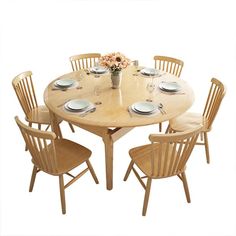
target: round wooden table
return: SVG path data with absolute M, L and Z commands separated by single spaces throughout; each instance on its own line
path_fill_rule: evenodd
M 194 100 L 194 95 L 192 90 L 185 81 L 167 73 L 162 72 L 162 76 L 154 78 L 144 76 L 137 72 L 135 67 L 131 66 L 122 71 L 122 76 L 121 87 L 118 89 L 112 89 L 110 75 L 109 73 L 102 75 L 97 79 L 93 73 L 88 74 L 84 70 L 68 73 L 56 79 L 73 79 L 77 81 L 75 86 L 64 91 L 54 89 L 54 80 L 49 84 L 44 93 L 44 100 L 46 105 L 50 111 L 52 122 L 52 129 L 58 136 L 62 136 L 59 126 L 59 120 L 63 119 L 71 123 L 89 131 L 102 137 L 105 145 L 106 175 L 107 189 L 111 190 L 113 186 L 113 143 L 128 132 L 135 127 L 159 123 L 178 116 L 190 108 Z M 159 113 L 154 116 L 142 116 L 131 115 L 127 108 L 137 101 L 144 101 L 151 96 L 145 86 L 152 80 L 157 89 L 153 93 L 153 102 L 163 104 L 163 108 L 166 114 Z M 75 113 L 66 111 L 64 107 L 64 103 L 72 99 L 86 99 L 93 103 L 99 101 L 102 103 L 96 106 L 96 111 L 92 113 L 88 113 L 86 116 L 82 117 Z M 181 87 L 181 92 L 174 94 L 167 94 L 158 89 L 158 84 L 162 81 L 176 81 Z M 100 93 L 98 97 L 94 92 L 94 87 L 99 88 Z

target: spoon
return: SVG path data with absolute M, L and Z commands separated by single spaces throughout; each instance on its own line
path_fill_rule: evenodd
M 158 108 L 162 114 L 166 114 L 166 113 L 163 108 L 163 104 L 161 103 L 159 103 L 158 106 Z

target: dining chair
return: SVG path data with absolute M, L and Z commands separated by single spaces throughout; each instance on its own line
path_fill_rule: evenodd
M 86 54 L 81 54 L 73 56 L 70 57 L 70 60 L 72 68 L 73 71 L 77 71 L 82 69 L 86 69 L 94 66 L 97 61 L 98 63 L 98 59 L 102 56 L 101 55 L 100 53 L 88 53 Z
M 27 71 L 18 75 L 13 79 L 12 84 L 17 96 L 26 117 L 25 118 L 29 125 L 31 127 L 33 123 L 38 124 L 38 128 L 41 129 L 41 125 L 47 125 L 49 126 L 45 129 L 47 130 L 50 125 L 50 116 L 49 111 L 46 106 L 42 105 L 38 105 L 35 93 L 32 77 L 32 73 L 31 71 Z M 73 128 L 72 124 L 68 123 L 72 131 L 73 132 L 74 132 L 74 128 Z
M 132 170 L 145 191 L 142 214 L 144 216 L 146 215 L 150 192 L 152 180 L 155 179 L 160 179 L 174 176 L 178 176 L 182 182 L 187 200 L 188 204 L 191 202 L 190 197 L 185 171 L 186 169 L 186 165 L 198 136 L 198 135 L 202 128 L 201 126 L 197 127 L 197 128 L 180 133 L 156 134 L 151 134 L 149 137 L 151 144 L 141 146 L 130 149 L 129 154 L 131 158 L 131 161 L 124 177 L 124 181 L 126 181 L 131 171 Z M 142 178 L 139 173 L 141 171 L 144 175 Z M 143 178 L 147 178 L 146 184 L 144 183 Z M 138 167 L 139 171 L 134 167 Z
M 182 60 L 170 57 L 164 56 L 155 55 L 154 58 L 155 63 L 155 67 L 156 69 L 164 71 L 174 75 L 178 77 L 180 77 L 184 63 Z M 159 123 L 159 132 L 163 131 L 162 130 L 162 123 Z
M 226 90 L 222 82 L 215 78 L 211 78 L 211 84 L 210 88 L 206 102 L 205 107 L 202 114 L 197 113 L 193 113 L 187 112 L 177 117 L 170 120 L 169 123 L 168 132 L 182 132 L 189 129 L 199 125 L 199 124 L 203 125 L 203 129 L 201 134 L 201 138 L 200 142 L 195 143 L 198 145 L 203 145 L 205 146 L 205 150 L 207 163 L 210 163 L 209 147 L 208 140 L 208 132 L 210 132 L 212 128 L 213 121 L 214 121 L 222 101 L 225 95 L 226 91 Z
M 57 176 L 59 177 L 59 182 L 61 202 L 62 213 L 65 214 L 66 212 L 65 189 L 72 184 L 82 176 L 89 170 L 96 184 L 99 183 L 95 173 L 91 164 L 89 160 L 92 152 L 88 149 L 81 145 L 66 139 L 58 139 L 55 133 L 48 131 L 42 131 L 28 126 L 22 123 L 16 115 L 15 120 L 21 132 L 29 150 L 32 157 L 33 169 L 29 188 L 29 192 L 32 192 L 36 176 L 39 171 L 45 172 L 50 175 Z M 75 176 L 68 172 L 84 163 L 86 163 L 87 167 L 77 175 Z M 64 174 L 65 174 L 73 178 L 68 183 L 64 184 Z
M 170 57 L 164 56 L 155 55 L 154 58 L 155 64 L 155 68 L 169 73 L 174 75 L 178 77 L 180 77 L 184 63 L 182 60 Z

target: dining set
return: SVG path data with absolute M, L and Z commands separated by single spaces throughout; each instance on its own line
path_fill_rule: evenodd
M 207 163 L 210 163 L 209 147 L 207 133 L 211 131 L 212 125 L 225 94 L 225 87 L 222 82 L 215 78 L 211 78 L 211 83 L 205 106 L 202 113 L 191 113 L 187 111 L 192 105 L 194 101 L 194 91 L 185 80 L 181 79 L 181 73 L 184 65 L 183 61 L 175 58 L 163 56 L 153 56 L 154 68 L 139 65 L 138 60 L 132 61 L 120 53 L 112 53 L 104 55 L 97 53 L 88 53 L 69 57 L 72 71 L 56 78 L 49 83 L 44 92 L 44 99 L 45 105 L 39 106 L 36 98 L 31 71 L 27 71 L 18 75 L 13 79 L 12 84 L 25 115 L 25 124 L 16 115 L 15 120 L 25 141 L 26 148 L 32 156 L 33 168 L 29 191 L 32 191 L 37 173 L 41 171 L 59 177 L 62 213 L 66 214 L 65 189 L 89 171 L 96 184 L 99 182 L 90 160 L 93 151 L 77 143 L 63 137 L 60 127 L 62 121 L 67 121 L 73 133 L 75 125 L 102 138 L 105 150 L 106 184 L 107 190 L 113 190 L 113 169 L 114 143 L 136 127 L 150 125 L 159 125 L 149 137 L 150 143 L 128 150 L 131 160 L 124 178 L 125 182 L 132 171 L 145 191 L 142 215 L 146 215 L 152 180 L 176 176 L 182 181 L 188 203 L 191 201 L 185 171 L 187 162 L 195 145 L 204 145 L 206 154 Z M 87 167 L 75 177 L 69 172 L 82 164 Z M 64 173 L 72 178 L 68 183 L 64 183 Z M 165 131 L 162 125 L 163 121 L 167 123 Z M 46 125 L 46 130 L 42 129 L 42 125 Z

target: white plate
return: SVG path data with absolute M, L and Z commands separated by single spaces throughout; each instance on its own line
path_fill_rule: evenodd
M 90 67 L 90 72 L 98 74 L 103 74 L 107 72 L 107 69 L 103 67 L 92 67 L 91 69 Z
M 180 85 L 176 82 L 162 82 L 159 84 L 159 88 L 164 91 L 169 92 L 177 92 L 181 89 Z
M 69 87 L 73 85 L 75 81 L 71 79 L 58 79 L 60 80 L 56 80 L 54 84 L 55 86 L 62 87 Z
M 141 74 L 149 76 L 154 76 L 160 74 L 157 72 L 159 71 L 153 68 L 143 68 L 140 72 Z
M 65 108 L 69 108 L 70 110 L 81 111 L 85 110 L 86 109 L 90 106 L 91 103 L 89 101 L 85 100 L 77 99 L 73 99 L 75 100 L 72 100 L 68 102 L 65 104 Z
M 132 110 L 139 113 L 150 114 L 154 112 L 158 109 L 158 105 L 151 102 L 139 102 L 135 103 L 131 106 Z

